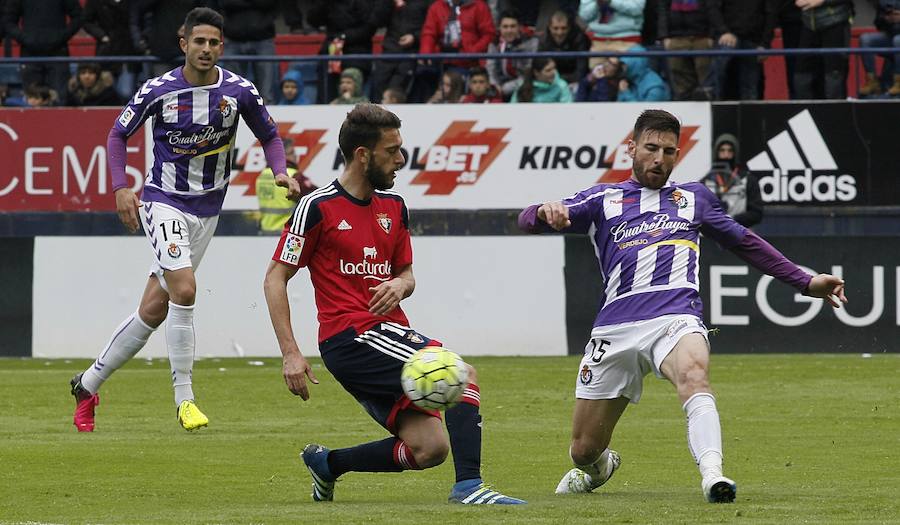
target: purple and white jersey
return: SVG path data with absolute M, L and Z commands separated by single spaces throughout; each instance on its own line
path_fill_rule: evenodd
M 184 79 L 181 67 L 149 80 L 141 87 L 117 119 L 115 130 L 127 138 L 137 131 L 146 120 L 150 117 L 154 142 L 153 152 L 154 162 L 145 179 L 142 200 L 160 202 L 200 217 L 217 215 L 221 208 L 230 177 L 232 148 L 238 125 L 239 114 L 262 144 L 277 134 L 277 127 L 269 115 L 257 90 L 251 82 L 232 72 L 216 66 L 219 81 L 212 85 L 194 86 Z
M 668 184 L 659 190 L 645 188 L 631 179 L 617 184 L 602 184 L 592 187 L 562 201 L 567 206 L 572 224 L 565 232 L 589 233 L 593 242 L 605 285 L 594 327 L 648 319 L 668 314 L 691 314 L 703 318 L 699 286 L 699 248 L 701 231 L 727 248 L 738 245 L 748 231 L 723 212 L 717 198 L 701 183 Z

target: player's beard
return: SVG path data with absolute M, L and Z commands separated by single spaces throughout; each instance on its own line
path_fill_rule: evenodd
M 660 173 L 657 173 L 648 171 L 645 165 L 635 163 L 633 168 L 636 178 L 641 185 L 642 186 L 651 189 L 661 189 L 666 183 L 672 171 L 666 171 L 664 167 L 659 166 Z
M 394 181 L 390 173 L 384 171 L 373 163 L 369 163 L 366 169 L 366 177 L 372 187 L 376 190 L 386 190 L 392 188 L 394 184 Z

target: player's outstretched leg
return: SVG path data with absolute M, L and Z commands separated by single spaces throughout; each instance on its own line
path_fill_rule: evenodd
M 331 450 L 319 444 L 307 444 L 300 455 L 313 479 L 312 496 L 314 501 L 333 501 L 334 483 L 342 475 L 348 472 L 400 472 L 406 470 L 418 470 L 439 464 L 443 461 L 447 454 L 446 445 L 442 448 L 439 444 L 431 449 L 421 451 L 422 466 L 417 462 L 412 450 L 404 441 L 394 437 L 341 449 Z
M 99 404 L 99 397 L 97 393 L 104 382 L 118 369 L 134 356 L 146 343 L 149 337 L 155 329 L 142 320 L 139 312 L 135 312 L 123 321 L 114 332 L 107 345 L 88 369 L 77 375 L 70 381 L 72 394 L 75 398 L 76 406 L 73 421 L 79 432 L 92 432 L 95 426 L 94 415 L 94 407 Z
M 480 474 L 482 435 L 480 408 L 480 391 L 475 382 L 475 369 L 469 366 L 470 385 L 466 388 L 460 404 L 446 411 L 446 422 L 453 454 L 456 477 L 456 482 L 451 491 L 449 498 L 450 503 L 473 504 L 525 504 L 524 500 L 507 496 L 493 489 L 482 481 Z
M 720 422 L 714 396 L 707 392 L 701 392 L 693 395 L 684 403 L 683 408 L 687 417 L 687 424 L 688 444 L 702 476 L 701 486 L 705 497 L 710 503 L 729 503 L 734 501 L 736 494 L 736 485 L 734 481 L 724 476 L 722 472 L 723 454 Z
M 556 489 L 556 494 L 580 493 L 590 492 L 606 483 L 620 466 L 621 460 L 619 454 L 607 448 L 603 452 L 598 460 L 588 465 L 578 465 L 563 476 Z

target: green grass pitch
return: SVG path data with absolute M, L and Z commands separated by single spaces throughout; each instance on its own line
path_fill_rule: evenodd
M 567 452 L 578 358 L 469 358 L 479 371 L 484 421 L 483 475 L 501 491 L 530 501 L 522 508 L 464 507 L 445 502 L 454 476 L 451 462 L 426 471 L 391 474 L 348 474 L 338 483 L 334 503 L 312 503 L 309 477 L 297 455 L 307 441 L 340 448 L 386 436 L 315 359 L 313 363 L 322 384 L 312 387 L 312 399 L 305 403 L 288 393 L 281 378 L 280 359 L 264 359 L 261 366 L 250 359 L 207 359 L 198 362 L 193 376 L 199 405 L 211 419 L 210 427 L 194 434 L 185 432 L 176 423 L 167 361 L 135 359 L 113 376 L 102 391 L 95 433 L 79 435 L 71 423 L 73 402 L 68 390 L 68 378 L 88 365 L 86 360 L 0 359 L 0 523 L 234 523 L 238 524 L 303 523 L 516 523 L 900 523 L 900 355 L 811 355 L 713 355 L 712 376 L 723 426 L 727 474 L 738 482 L 738 500 L 732 505 L 710 505 L 701 496 L 698 474 L 686 446 L 684 416 L 670 384 L 647 376 L 643 401 L 627 409 L 612 443 L 624 459 L 619 473 L 593 495 L 554 496 L 554 487 L 570 465 Z

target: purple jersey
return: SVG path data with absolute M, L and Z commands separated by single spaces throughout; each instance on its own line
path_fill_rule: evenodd
M 594 327 L 654 318 L 668 314 L 691 314 L 702 318 L 702 304 L 699 292 L 699 247 L 701 230 L 728 249 L 742 242 L 747 230 L 724 213 L 717 198 L 702 183 L 668 184 L 659 190 L 647 189 L 631 179 L 617 184 L 602 184 L 592 187 L 562 201 L 567 206 L 572 224 L 565 232 L 589 233 L 594 244 L 605 285 Z
M 140 88 L 118 118 L 114 130 L 129 138 L 147 119 L 151 118 L 154 163 L 145 180 L 142 200 L 160 202 L 171 205 L 180 210 L 201 217 L 217 215 L 220 211 L 228 185 L 231 168 L 232 148 L 238 125 L 238 115 L 242 116 L 256 137 L 263 143 L 277 135 L 277 127 L 269 115 L 257 90 L 251 82 L 232 72 L 216 66 L 219 79 L 212 85 L 194 86 L 184 79 L 181 67 L 149 80 Z

